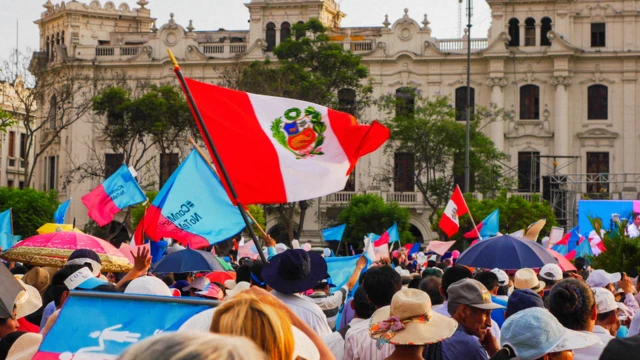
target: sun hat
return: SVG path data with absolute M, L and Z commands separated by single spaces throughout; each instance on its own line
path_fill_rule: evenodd
M 541 277 L 546 280 L 557 281 L 559 281 L 563 279 L 563 272 L 559 265 L 551 263 L 543 266 L 540 271 L 540 277 Z
M 91 290 L 97 287 L 109 283 L 94 276 L 93 272 L 87 267 L 83 267 L 75 272 L 66 279 L 64 283 L 69 290 L 75 290 L 73 289 L 84 290 Z
M 517 271 L 514 276 L 514 283 L 515 289 L 530 289 L 535 292 L 539 292 L 545 288 L 546 284 L 542 281 L 539 280 L 536 274 L 533 269 L 527 268 L 522 268 Z
M 173 295 L 171 291 L 167 285 L 160 279 L 154 276 L 143 276 L 132 280 L 126 288 L 124 293 L 135 294 L 150 295 L 169 296 Z
M 203 276 L 194 279 L 191 284 L 187 286 L 182 288 L 182 291 L 188 291 L 192 289 L 198 290 L 201 291 L 205 291 L 207 287 L 210 283 L 210 281 L 207 277 Z
M 270 262 L 264 265 L 262 272 L 262 277 L 269 286 L 277 291 L 286 294 L 300 293 L 314 287 L 319 281 L 323 279 L 327 273 L 327 264 L 323 257 L 317 254 L 298 249 L 290 249 L 273 257 Z
M 622 277 L 621 273 L 617 272 L 618 273 L 609 273 L 603 270 L 600 269 L 592 271 L 586 281 L 589 286 L 593 288 L 600 288 L 605 287 L 612 283 L 615 283 L 620 281 Z
M 506 272 L 500 269 L 496 268 L 495 268 L 491 270 L 491 272 L 497 275 L 499 284 L 501 286 L 505 286 L 509 284 L 509 277 Z
M 507 318 L 501 329 L 500 341 L 502 346 L 509 345 L 514 351 L 519 360 L 531 360 L 540 358 L 546 354 L 589 347 L 599 342 L 599 338 L 595 335 L 571 330 L 564 327 L 559 322 L 550 312 L 543 308 L 536 307 L 523 310 Z
M 25 274 L 22 279 L 26 283 L 24 284 L 30 285 L 34 287 L 42 294 L 44 293 L 50 284 L 51 277 L 48 271 L 40 267 L 34 267 Z
M 598 314 L 600 314 L 612 311 L 618 308 L 618 304 L 615 299 L 614 295 L 608 290 L 603 288 L 592 288 L 594 295 Z
M 535 307 L 544 308 L 544 301 L 537 293 L 530 289 L 522 289 L 518 290 L 514 290 L 508 299 L 507 304 L 505 315 L 507 317 L 511 316 L 520 311 L 530 308 Z
M 7 359 L 16 360 L 31 360 L 36 354 L 43 339 L 43 335 L 35 333 L 25 333 L 18 338 L 13 344 L 10 349 L 7 355 Z
M 227 293 L 227 299 L 234 297 L 234 296 L 243 291 L 247 290 L 251 287 L 250 283 L 244 281 L 240 281 L 242 282 L 237 283 L 235 287 L 232 289 L 227 290 L 226 295 Z
M 210 284 L 207 290 L 205 291 L 200 291 L 195 293 L 203 297 L 215 299 L 220 300 L 224 298 L 224 293 L 218 286 L 214 284 Z
M 372 314 L 369 330 L 370 336 L 377 340 L 378 349 L 386 343 L 397 345 L 421 345 L 439 342 L 452 336 L 458 327 L 458 322 L 433 311 L 430 298 L 425 292 L 417 289 L 405 289 L 397 292 L 393 297 L 390 305 L 380 308 Z
M 16 319 L 22 318 L 35 312 L 42 307 L 42 299 L 40 294 L 36 288 L 30 285 L 25 284 L 22 280 L 18 279 L 18 281 L 25 290 L 21 291 L 16 298 L 15 302 L 16 308 Z
M 480 282 L 474 279 L 464 278 L 450 285 L 447 290 L 448 300 L 449 304 L 464 304 L 475 308 L 487 310 L 494 309 L 500 309 L 505 307 L 498 304 L 493 303 L 491 299 L 491 295 L 484 285 Z

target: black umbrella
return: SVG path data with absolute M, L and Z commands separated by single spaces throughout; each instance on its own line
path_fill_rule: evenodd
M 16 298 L 20 292 L 24 290 L 20 284 L 7 268 L 4 264 L 0 263 L 0 318 L 8 318 L 12 317 L 13 309 Z
M 211 253 L 206 251 L 194 250 L 188 248 L 184 250 L 177 251 L 166 256 L 158 262 L 152 272 L 163 273 L 179 273 L 205 271 L 227 271 L 218 258 Z

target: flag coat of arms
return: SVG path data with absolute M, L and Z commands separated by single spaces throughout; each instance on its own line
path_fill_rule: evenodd
M 459 231 L 459 217 L 467 213 L 468 209 L 460 188 L 456 185 L 451 198 L 447 204 L 440 220 L 439 227 L 450 237 Z
M 340 112 L 309 102 L 247 93 L 224 88 L 186 78 L 186 82 L 216 148 L 238 196 L 237 200 L 244 204 L 263 204 L 292 202 L 315 198 L 342 190 L 359 158 L 376 150 L 390 137 L 389 129 L 375 121 L 370 125 L 360 125 L 352 115 Z M 250 176 L 246 173 L 248 168 L 258 176 Z

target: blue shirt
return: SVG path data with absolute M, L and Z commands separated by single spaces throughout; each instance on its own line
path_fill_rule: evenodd
M 497 323 L 499 327 L 503 327 L 502 326 L 505 320 L 505 310 L 507 305 L 507 301 L 498 298 L 492 295 L 491 297 L 491 301 L 496 304 L 500 305 L 504 307 L 504 309 L 496 309 L 491 312 L 491 318 Z
M 478 338 L 472 335 L 468 334 L 462 324 L 459 323 L 458 327 L 453 336 L 443 341 L 442 342 L 442 360 L 458 360 L 462 359 L 469 360 L 488 360 L 489 357 L 486 351 L 479 342 Z
M 46 324 L 49 317 L 56 311 L 56 307 L 54 302 L 52 301 L 44 308 L 40 326 L 40 327 L 41 334 Z

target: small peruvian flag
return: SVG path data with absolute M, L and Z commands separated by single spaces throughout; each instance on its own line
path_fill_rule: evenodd
M 458 185 L 456 185 L 453 194 L 446 207 L 440 221 L 439 227 L 450 237 L 459 231 L 459 217 L 465 214 L 469 211 L 461 191 Z

